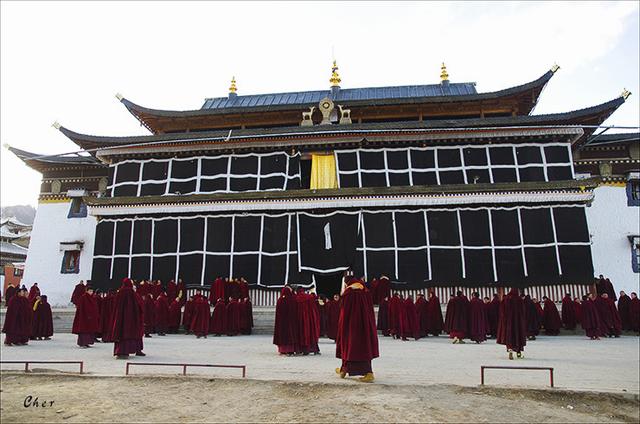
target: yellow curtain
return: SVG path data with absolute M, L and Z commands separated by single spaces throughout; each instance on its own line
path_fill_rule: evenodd
M 320 155 L 312 154 L 310 189 L 334 189 L 338 187 L 335 158 L 334 154 Z

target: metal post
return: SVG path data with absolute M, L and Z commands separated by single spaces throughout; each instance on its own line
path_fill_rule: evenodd
M 128 361 L 126 364 L 126 368 L 125 375 L 129 375 L 129 367 L 130 363 Z
M 485 367 L 483 366 L 481 366 L 481 385 L 484 385 L 484 373 Z
M 29 370 L 29 362 L 25 362 L 25 372 L 26 374 Z
M 183 364 L 183 375 L 187 376 L 186 375 L 187 365 L 185 364 Z
M 550 368 L 550 385 L 553 389 L 554 386 L 554 383 L 553 368 Z
M 242 366 L 242 378 L 246 378 L 246 366 Z
M 80 374 L 83 374 L 83 361 L 81 361 L 80 364 Z

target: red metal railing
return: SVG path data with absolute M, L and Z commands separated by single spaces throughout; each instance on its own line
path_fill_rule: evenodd
M 83 375 L 84 367 L 83 361 L 39 361 L 33 360 L 35 361 L 0 361 L 0 364 L 17 364 L 24 363 L 25 367 L 24 371 L 29 373 L 29 364 L 79 364 L 79 373 Z
M 126 364 L 125 375 L 129 375 L 130 366 L 134 365 L 149 366 L 179 366 L 183 368 L 182 374 L 186 376 L 187 367 L 198 367 L 221 368 L 235 368 L 242 369 L 242 378 L 246 378 L 246 365 L 230 365 L 208 364 L 198 364 L 176 363 L 155 363 L 127 362 Z
M 508 369 L 531 370 L 548 370 L 550 373 L 550 387 L 554 387 L 554 377 L 553 373 L 554 369 L 553 367 L 537 367 L 515 366 L 481 366 L 481 385 L 484 385 L 485 380 L 484 376 L 485 372 L 485 369 Z

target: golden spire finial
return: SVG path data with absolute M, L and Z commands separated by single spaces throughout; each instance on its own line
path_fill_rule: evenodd
M 332 70 L 332 74 L 330 80 L 331 86 L 334 87 L 339 87 L 339 85 L 341 81 L 341 79 L 338 73 L 338 68 L 336 60 L 334 60 L 333 63 Z
M 234 95 L 237 91 L 237 87 L 236 84 L 235 76 L 233 76 L 231 82 L 231 84 L 229 88 L 229 93 L 234 93 Z
M 443 62 L 441 66 L 441 76 L 440 74 L 441 81 L 448 81 L 449 79 L 449 75 L 447 71 L 445 63 Z
M 624 87 L 622 94 L 621 92 L 621 97 L 622 97 L 626 100 L 631 94 L 632 93 L 625 88 Z

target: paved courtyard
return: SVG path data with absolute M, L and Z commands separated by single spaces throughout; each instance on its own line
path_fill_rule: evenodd
M 422 385 L 449 384 L 463 386 L 477 386 L 480 381 L 480 365 L 510 365 L 555 367 L 555 386 L 564 389 L 639 394 L 640 388 L 639 337 L 626 336 L 616 339 L 604 339 L 598 342 L 591 341 L 582 336 L 540 337 L 526 346 L 525 359 L 510 361 L 506 358 L 505 348 L 493 341 L 477 344 L 452 345 L 447 337 L 442 337 L 403 342 L 380 337 L 380 357 L 372 362 L 378 383 L 393 385 Z M 356 384 L 351 380 L 339 380 L 333 370 L 340 362 L 335 357 L 335 346 L 329 339 L 320 339 L 321 355 L 287 357 L 278 355 L 269 335 L 259 335 L 197 339 L 193 336 L 180 335 L 144 339 L 146 358 L 131 357 L 130 362 L 174 362 L 247 365 L 247 378 L 261 380 L 279 380 L 301 382 L 328 382 L 340 384 Z M 1 346 L 2 360 L 83 360 L 87 373 L 104 376 L 124 376 L 125 362 L 112 357 L 113 344 L 97 344 L 89 349 L 80 349 L 75 343 L 76 337 L 71 334 L 56 334 L 51 341 L 32 341 L 27 347 Z M 549 383 L 548 372 L 537 371 L 487 370 L 486 381 L 487 385 L 545 388 Z M 240 371 L 232 369 L 193 369 L 188 370 L 190 374 L 204 374 L 216 377 L 240 377 Z M 132 367 L 133 374 L 180 374 L 181 368 Z M 50 368 L 72 371 L 75 367 L 60 365 L 33 365 L 33 368 Z M 3 364 L 2 370 L 21 369 L 21 365 Z

